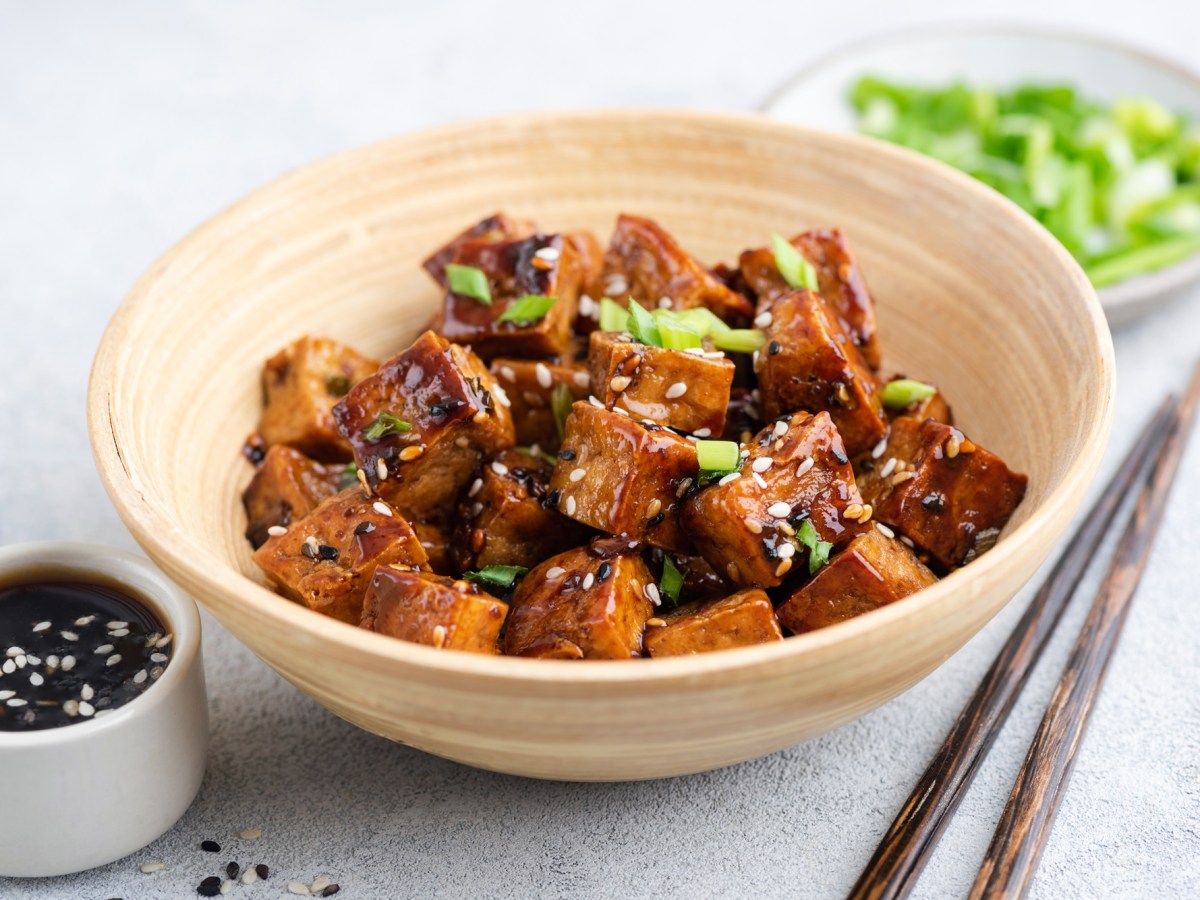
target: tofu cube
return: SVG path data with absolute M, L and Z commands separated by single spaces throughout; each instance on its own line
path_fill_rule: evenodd
M 321 502 L 344 488 L 358 482 L 345 464 L 324 465 L 285 445 L 275 445 L 266 454 L 242 497 L 248 520 L 246 536 L 255 550 L 267 541 L 270 527 L 285 527 L 305 516 Z
M 430 332 L 425 332 L 407 349 L 384 364 L 377 373 L 356 385 L 333 409 L 339 429 L 352 446 L 358 468 L 374 491 L 415 519 L 448 518 L 456 505 L 458 492 L 471 477 L 483 458 L 515 444 L 513 425 L 508 409 L 496 401 L 492 377 L 475 354 Z M 412 429 L 404 431 L 386 425 L 398 419 Z
M 632 538 L 666 549 L 687 551 L 691 546 L 679 523 L 680 501 L 699 473 L 694 444 L 662 426 L 641 423 L 622 413 L 580 402 L 575 404 L 566 424 L 566 433 L 550 483 L 552 504 L 568 517 L 605 532 Z
M 1027 476 L 1011 471 L 1001 459 L 967 439 L 960 430 L 931 419 L 922 421 L 901 416 L 892 422 L 889 437 L 869 471 L 862 471 L 859 483 L 864 499 L 873 506 L 874 517 L 914 543 L 917 549 L 930 556 L 934 568 L 943 572 L 959 566 L 990 548 L 1026 493 Z
M 921 563 L 907 546 L 872 527 L 858 536 L 796 590 L 792 591 L 777 610 L 779 619 L 791 632 L 800 633 L 835 624 L 892 603 L 936 582 L 938 578 Z
M 445 274 L 446 266 L 453 261 L 461 246 L 471 241 L 496 242 L 529 237 L 536 233 L 537 229 L 532 222 L 512 219 L 501 211 L 485 218 L 458 235 L 425 260 L 422 267 L 443 287 L 449 288 Z
M 345 462 L 352 458 L 351 448 L 339 433 L 332 412 L 333 407 L 352 386 L 376 371 L 379 363 L 336 341 L 325 338 L 306 336 L 289 345 L 265 363 L 262 380 L 264 396 L 264 407 L 258 430 L 267 446 L 286 444 L 319 461 L 326 462 Z
M 746 321 L 753 315 L 753 305 L 748 298 L 732 290 L 719 278 L 683 250 L 674 238 L 650 219 L 621 214 L 605 257 L 600 283 L 602 295 L 621 300 L 631 296 L 645 306 L 657 308 L 666 297 L 671 308 L 678 310 L 705 306 L 723 319 L 735 323 Z
M 635 542 L 615 539 L 598 539 L 587 545 L 550 558 L 527 574 L 512 597 L 511 610 L 505 634 L 505 652 L 510 655 L 566 659 L 628 659 L 643 656 L 642 638 L 646 622 L 653 612 L 654 580 Z
M 772 308 L 772 321 L 763 329 L 768 341 L 758 352 L 755 364 L 765 417 L 769 420 L 796 411 L 829 412 L 850 455 L 854 456 L 874 446 L 887 432 L 887 423 L 878 394 L 877 379 L 825 301 L 812 291 L 796 291 L 778 300 Z
M 707 563 L 740 587 L 772 587 L 780 584 L 796 565 L 805 565 L 807 554 L 794 538 L 804 519 L 809 518 L 819 540 L 843 546 L 866 526 L 857 519 L 867 517 L 842 441 L 828 414 L 797 413 L 764 429 L 749 445 L 739 473 L 703 488 L 688 498 L 681 514 L 682 525 Z
M 613 332 L 592 331 L 588 361 L 592 393 L 608 408 L 624 409 L 634 417 L 705 437 L 722 434 L 735 370 L 734 362 L 724 357 L 717 359 L 687 352 L 656 347 L 636 342 L 630 336 Z
M 582 265 L 572 244 L 560 235 L 536 235 L 516 240 L 488 241 L 466 241 L 458 247 L 453 263 L 480 269 L 487 278 L 491 295 L 491 304 L 448 290 L 433 329 L 452 342 L 467 345 L 484 360 L 501 356 L 536 358 L 563 354 L 570 344 L 582 279 Z M 502 321 L 503 314 L 517 301 L 528 295 L 552 297 L 557 300 L 544 315 L 532 322 Z
M 502 452 L 485 464 L 467 489 L 459 506 L 458 524 L 454 542 L 458 571 L 480 569 L 490 565 L 513 565 L 531 568 L 552 555 L 586 543 L 593 534 L 592 529 L 562 515 L 548 503 L 551 466 L 539 458 L 515 450 Z
M 552 453 L 557 450 L 561 442 L 552 402 L 555 390 L 564 384 L 573 401 L 587 398 L 590 387 L 590 377 L 585 369 L 554 362 L 500 358 L 493 361 L 490 368 L 495 383 L 501 390 L 496 399 L 501 402 L 507 400 L 514 424 L 517 443 L 525 446 L 535 445 Z
M 509 606 L 467 581 L 419 571 L 407 566 L 383 566 L 376 569 L 363 603 L 361 627 L 374 632 L 440 649 L 449 649 L 488 654 L 499 654 L 499 637 Z
M 677 608 L 660 619 L 651 619 L 644 636 L 645 649 L 652 658 L 689 655 L 783 640 L 783 635 L 770 599 L 761 589 L 747 589 L 722 599 L 705 603 L 688 603 Z
M 841 231 L 837 229 L 808 231 L 791 238 L 790 242 L 816 270 L 819 293 L 831 306 L 844 328 L 871 368 L 877 369 L 881 362 L 873 303 L 860 270 Z M 792 289 L 779 273 L 772 248 L 768 247 L 745 251 L 740 258 L 740 271 L 745 282 L 758 297 L 757 315 L 769 312 L 776 301 L 791 293 Z
M 254 554 L 254 561 L 283 595 L 320 613 L 354 625 L 360 622 L 365 594 L 377 566 L 395 563 L 422 566 L 426 564 L 426 555 L 408 522 L 392 507 L 368 494 L 360 487 L 351 487 L 325 500 L 303 518 L 289 526 L 285 534 L 270 537 Z

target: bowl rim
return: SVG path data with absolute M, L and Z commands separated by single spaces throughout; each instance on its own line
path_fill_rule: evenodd
M 1200 72 L 1180 61 L 1142 45 L 1088 30 L 1037 24 L 1019 21 L 990 21 L 937 23 L 884 29 L 846 43 L 822 54 L 799 69 L 773 89 L 754 107 L 757 112 L 774 119 L 777 105 L 798 86 L 825 70 L 867 50 L 892 45 L 900 45 L 922 38 L 987 37 L 1051 40 L 1082 45 L 1129 58 L 1190 83 L 1200 99 Z M 1200 256 L 1198 252 L 1162 268 L 1134 276 L 1096 290 L 1102 307 L 1120 322 L 1152 309 L 1154 299 L 1167 296 L 1200 278 Z
M 491 684 L 585 687 L 598 685 L 664 688 L 698 679 L 749 671 L 781 659 L 828 651 L 840 644 L 857 642 L 929 607 L 952 602 L 952 596 L 974 576 L 1001 569 L 1018 553 L 1045 555 L 1056 537 L 1055 522 L 1067 520 L 1081 502 L 1096 473 L 1112 427 L 1115 367 L 1111 336 L 1093 287 L 1069 253 L 1018 206 L 965 174 L 915 152 L 866 137 L 807 128 L 753 114 L 649 107 L 527 112 L 453 122 L 346 149 L 292 169 L 250 192 L 179 240 L 139 277 L 119 306 L 102 337 L 93 364 L 88 390 L 88 429 L 97 469 L 117 511 L 139 544 L 169 572 L 180 572 L 209 591 L 253 607 L 251 613 L 313 640 L 357 651 L 360 664 L 378 671 L 425 670 L 441 675 L 484 679 Z M 198 553 L 170 517 L 151 506 L 135 484 L 110 423 L 114 371 L 129 346 L 122 335 L 139 318 L 153 315 L 152 290 L 159 274 L 236 222 L 254 218 L 257 207 L 321 169 L 335 169 L 361 156 L 448 141 L 487 128 L 494 132 L 529 130 L 564 122 L 595 125 L 615 117 L 654 130 L 678 126 L 782 140 L 815 139 L 868 149 L 870 153 L 891 156 L 950 183 L 1009 218 L 1012 227 L 1030 229 L 1051 259 L 1056 259 L 1076 286 L 1071 302 L 1079 304 L 1080 323 L 1095 351 L 1101 386 L 1082 449 L 1038 508 L 988 553 L 904 601 L 829 627 L 768 644 L 633 665 L 623 660 L 590 660 L 586 666 L 569 661 L 448 652 L 370 632 L 316 613 L 282 597 L 223 562 L 216 569 L 205 564 L 206 548 Z

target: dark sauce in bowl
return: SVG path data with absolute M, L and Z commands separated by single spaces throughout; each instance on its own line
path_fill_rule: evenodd
M 136 698 L 160 677 L 171 659 L 172 635 L 146 602 L 138 599 L 126 589 L 108 584 L 50 579 L 0 585 L 0 733 L 55 728 L 103 716 Z

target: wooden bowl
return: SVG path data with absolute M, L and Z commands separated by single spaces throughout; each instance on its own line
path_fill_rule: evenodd
M 757 118 L 689 112 L 598 112 L 526 115 L 454 125 L 361 148 L 306 166 L 264 187 L 185 238 L 136 283 L 102 338 L 89 387 L 89 426 L 99 471 L 122 517 L 149 555 L 274 669 L 339 716 L 380 735 L 474 766 L 543 778 L 618 781 L 693 773 L 769 753 L 846 723 L 904 691 L 954 653 L 1011 598 L 1048 554 L 1072 517 L 1096 472 L 1110 430 L 1114 376 L 1111 341 L 1094 293 L 1076 263 L 1031 218 L 970 178 L 910 153 L 865 139 L 810 131 Z M 655 217 L 703 260 L 714 263 L 779 232 L 836 224 L 847 230 L 875 294 L 886 365 L 942 384 L 968 434 L 1030 476 L 1028 495 L 996 549 L 917 596 L 843 624 L 767 646 L 678 659 L 587 663 L 478 656 L 401 642 L 324 618 L 270 592 L 251 562 L 239 496 L 252 471 L 238 451 L 259 417 L 261 362 L 304 332 L 327 334 L 383 358 L 402 348 L 426 323 L 439 295 L 418 263 L 424 254 L 470 222 L 499 208 L 551 228 L 587 227 L 606 237 L 619 210 Z

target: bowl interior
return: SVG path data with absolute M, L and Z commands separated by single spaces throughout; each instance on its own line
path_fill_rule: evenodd
M 1107 439 L 1112 385 L 1111 345 L 1093 293 L 1075 263 L 1020 211 L 969 179 L 910 153 L 858 138 L 800 130 L 756 118 L 648 111 L 529 116 L 454 126 L 347 152 L 284 176 L 198 230 L 156 264 L 135 287 L 105 335 L 93 375 L 89 413 L 98 466 L 125 520 L 151 555 L 269 663 L 340 713 L 382 733 L 456 756 L 379 699 L 363 702 L 372 678 L 379 686 L 436 672 L 534 685 L 549 698 L 592 685 L 716 685 L 724 672 L 777 659 L 806 659 L 823 666 L 929 616 L 925 644 L 885 685 L 865 682 L 820 727 L 858 715 L 939 664 L 1002 605 L 1047 552 L 1084 493 Z M 238 451 L 260 412 L 259 374 L 264 358 L 303 333 L 327 334 L 386 359 L 419 332 L 439 298 L 419 259 L 467 224 L 497 209 L 537 219 L 546 229 L 591 227 L 605 241 L 619 210 L 655 217 L 705 262 L 732 260 L 742 248 L 764 244 L 771 232 L 837 224 L 847 232 L 877 300 L 886 367 L 943 384 L 965 432 L 1031 476 L 1028 495 L 998 547 L 970 567 L 904 604 L 781 645 L 649 664 L 568 664 L 445 653 L 372 635 L 318 616 L 268 592 L 250 560 L 239 497 L 252 472 Z M 811 728 L 771 737 L 780 747 Z

